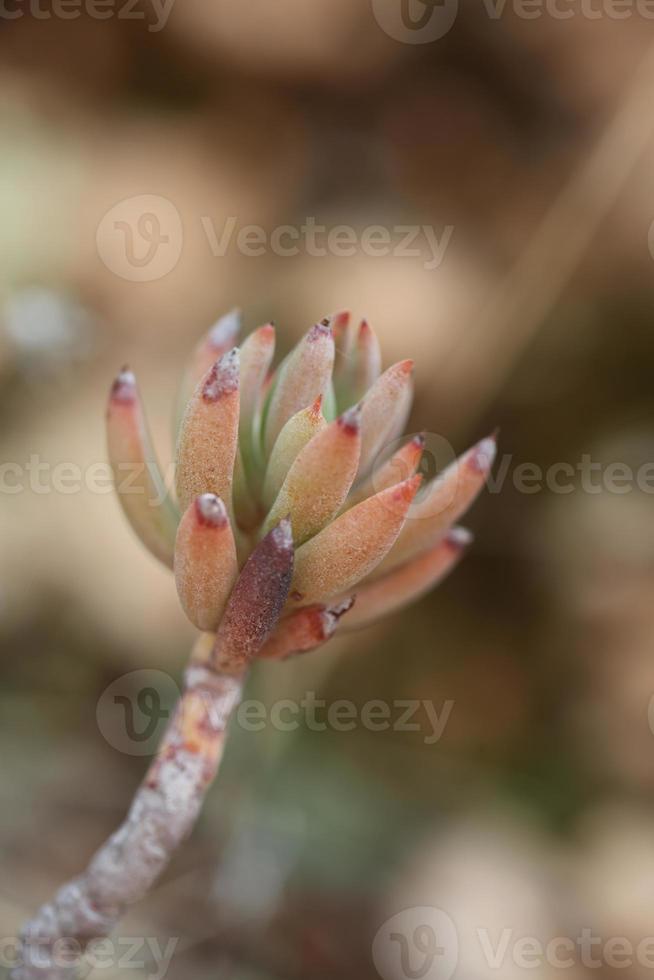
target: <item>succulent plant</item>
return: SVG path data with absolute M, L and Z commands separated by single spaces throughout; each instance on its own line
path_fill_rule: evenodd
M 276 332 L 270 322 L 251 333 L 237 349 L 240 316 L 235 311 L 222 318 L 198 346 L 185 375 L 175 468 L 176 504 L 166 492 L 149 440 L 144 411 L 133 374 L 125 369 L 113 385 L 108 412 L 109 449 L 121 501 L 132 527 L 153 554 L 173 569 L 180 600 L 189 619 L 199 630 L 216 632 L 240 569 L 264 536 L 277 526 L 280 539 L 291 531 L 294 554 L 293 576 L 281 615 L 260 655 L 290 654 L 319 638 L 313 628 L 321 615 L 330 634 L 343 614 L 341 630 L 362 626 L 405 605 L 430 588 L 452 568 L 470 538 L 462 529 L 450 530 L 482 487 L 494 455 L 494 439 L 485 439 L 414 500 L 422 480 L 418 472 L 425 438 L 417 435 L 385 458 L 385 448 L 396 443 L 405 427 L 412 399 L 412 361 L 401 361 L 382 373 L 378 339 L 365 319 L 355 331 L 345 313 L 317 322 L 271 375 Z M 140 482 L 121 478 L 130 467 L 138 473 Z
M 121 504 L 132 527 L 150 552 L 173 570 L 181 606 L 200 634 L 185 676 L 184 691 L 159 750 L 121 828 L 101 847 L 81 876 L 63 886 L 24 929 L 21 961 L 13 973 L 15 980 L 72 978 L 76 964 L 55 962 L 55 941 L 65 938 L 83 946 L 110 932 L 127 906 L 143 897 L 191 828 L 222 756 L 226 723 L 239 700 L 248 669 L 254 659 L 279 659 L 316 648 L 339 630 L 363 627 L 411 602 L 431 588 L 453 568 L 472 538 L 455 523 L 483 487 L 495 455 L 495 439 L 484 439 L 422 489 L 419 468 L 425 443 L 423 435 L 400 441 L 412 402 L 412 361 L 399 361 L 382 373 L 378 339 L 365 319 L 355 330 L 346 312 L 317 322 L 271 373 L 276 331 L 271 323 L 258 328 L 236 348 L 241 316 L 234 311 L 221 319 L 195 349 L 182 383 L 175 465 L 175 500 L 170 493 L 156 461 L 135 376 L 124 368 L 111 389 L 107 417 L 109 452 Z

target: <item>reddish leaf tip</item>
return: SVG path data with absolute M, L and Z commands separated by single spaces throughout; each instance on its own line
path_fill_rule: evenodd
M 394 499 L 398 501 L 404 501 L 411 502 L 415 496 L 422 482 L 422 477 L 419 473 L 396 485 L 394 495 Z
M 405 375 L 409 375 L 413 372 L 415 363 L 412 359 L 406 359 L 406 360 L 399 362 L 397 366 L 399 371 Z
M 227 512 L 224 503 L 217 495 L 210 493 L 206 493 L 197 497 L 195 501 L 195 510 L 198 523 L 213 528 L 224 527 L 228 522 Z
M 337 420 L 337 424 L 347 433 L 354 436 L 359 432 L 361 423 L 361 405 L 357 404 L 344 412 Z
M 307 341 L 314 342 L 323 337 L 329 337 L 332 335 L 331 318 L 325 317 L 320 322 L 315 324 L 309 331 L 307 335 Z
M 111 401 L 125 404 L 133 402 L 136 397 L 136 379 L 134 373 L 125 365 L 121 370 L 113 382 L 110 393 L 110 397 Z
M 222 397 L 237 390 L 239 385 L 239 348 L 234 348 L 225 354 L 214 364 L 205 377 L 202 389 L 202 398 L 209 403 L 217 401 Z

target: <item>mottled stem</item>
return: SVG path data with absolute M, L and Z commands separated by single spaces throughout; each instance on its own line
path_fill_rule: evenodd
M 125 822 L 94 856 L 85 872 L 61 888 L 52 902 L 44 905 L 22 931 L 19 961 L 12 973 L 12 980 L 74 980 L 83 951 L 95 939 L 107 937 L 129 906 L 143 898 L 169 863 L 180 843 L 192 830 L 209 787 L 216 774 L 223 753 L 227 720 L 240 701 L 247 669 L 271 635 L 287 599 L 293 570 L 294 552 L 290 521 L 285 518 L 265 536 L 248 558 L 232 590 L 217 633 L 202 633 L 184 678 L 184 690 L 158 752 L 135 797 Z
M 92 940 L 108 936 L 129 906 L 143 898 L 167 866 L 178 847 L 194 826 L 208 789 L 216 774 L 223 754 L 226 724 L 241 698 L 244 674 L 219 673 L 209 665 L 195 665 L 187 668 L 183 694 L 169 723 L 160 748 L 136 794 L 124 823 L 96 853 L 83 873 L 60 888 L 53 900 L 42 907 L 22 930 L 18 962 L 11 975 L 12 980 L 72 980 L 77 975 L 80 956 Z

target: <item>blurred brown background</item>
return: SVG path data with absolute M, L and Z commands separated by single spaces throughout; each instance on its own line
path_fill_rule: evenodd
M 446 909 L 460 934 L 459 978 L 524 975 L 510 957 L 494 972 L 480 955 L 476 929 L 538 937 L 577 937 L 582 928 L 637 943 L 654 933 L 654 740 L 648 718 L 654 686 L 652 480 L 635 481 L 653 457 L 654 262 L 647 243 L 654 212 L 654 25 L 634 3 L 623 18 L 596 0 L 594 17 L 572 0 L 528 18 L 518 5 L 462 1 L 449 31 L 423 44 L 388 34 L 401 0 L 280 0 L 276 3 L 174 0 L 166 18 L 155 5 L 69 8 L 7 0 L 0 15 L 0 451 L 3 464 L 72 463 L 85 470 L 104 459 L 103 402 L 114 372 L 126 361 L 139 375 L 162 457 L 168 461 L 172 405 L 184 355 L 218 314 L 242 306 L 246 331 L 272 317 L 284 347 L 320 316 L 344 307 L 367 316 L 380 334 L 386 361 L 415 357 L 417 392 L 410 428 L 444 436 L 458 453 L 499 424 L 501 484 L 478 503 L 469 519 L 477 543 L 450 580 L 408 612 L 293 663 L 257 669 L 247 694 L 268 704 L 312 692 L 325 700 L 423 699 L 455 702 L 441 739 L 427 745 L 424 714 L 420 731 L 233 731 L 226 763 L 196 832 L 150 900 L 130 912 L 120 935 L 179 939 L 167 976 L 283 980 L 379 976 L 370 954 L 373 937 L 384 920 L 411 906 Z M 133 669 L 160 669 L 177 679 L 194 634 L 178 607 L 172 578 L 134 540 L 111 493 L 8 490 L 16 475 L 6 469 L 0 504 L 0 852 L 0 934 L 12 937 L 26 914 L 78 869 L 122 817 L 147 760 L 119 752 L 99 731 L 95 708 L 108 685 Z M 208 227 L 219 237 L 229 217 L 271 232 L 282 225 L 354 226 L 454 228 L 439 265 L 430 269 L 424 237 L 420 255 L 324 255 L 243 254 L 232 240 L 224 255 L 213 254 Z M 169 202 L 180 223 L 167 244 L 176 260 L 160 277 L 124 264 L 127 241 L 112 225 L 115 204 L 136 237 L 143 194 Z M 592 487 L 576 470 L 568 492 L 515 486 L 519 465 L 580 464 L 585 454 L 595 465 Z M 649 977 L 645 964 L 592 968 L 578 960 L 566 976 Z M 166 209 L 133 246 L 145 254 L 150 236 L 170 233 Z M 619 490 L 603 479 L 612 463 L 628 465 L 635 476 Z M 104 976 L 152 976 L 148 965 L 104 969 Z M 561 969 L 541 962 L 529 975 L 551 980 Z

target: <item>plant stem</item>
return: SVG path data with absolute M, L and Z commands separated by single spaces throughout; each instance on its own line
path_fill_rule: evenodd
M 208 789 L 218 770 L 224 749 L 226 724 L 242 696 L 245 670 L 229 673 L 215 669 L 210 661 L 190 665 L 185 674 L 183 694 L 168 725 L 158 752 L 136 794 L 124 823 L 99 849 L 84 872 L 64 885 L 52 900 L 43 906 L 22 930 L 18 961 L 11 974 L 12 980 L 74 980 L 84 951 L 93 940 L 107 937 L 129 906 L 143 898 L 167 866 L 181 842 L 192 831 Z

